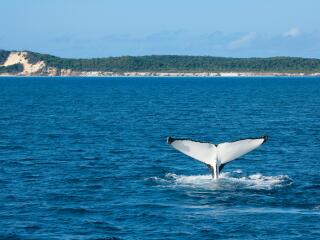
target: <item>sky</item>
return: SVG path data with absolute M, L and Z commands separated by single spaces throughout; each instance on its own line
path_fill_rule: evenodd
M 320 0 L 315 0 L 0 0 L 0 19 L 1 23 L 0 32 L 0 49 L 11 50 L 27 50 L 55 55 L 63 57 L 86 58 L 131 55 L 154 55 L 167 54 L 239 57 L 299 56 L 304 57 L 320 58 Z

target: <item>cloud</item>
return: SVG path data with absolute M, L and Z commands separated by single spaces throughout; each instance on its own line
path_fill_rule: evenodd
M 241 48 L 248 45 L 250 43 L 256 38 L 256 33 L 252 32 L 241 36 L 235 39 L 228 44 L 228 48 L 231 49 L 236 49 Z
M 293 28 L 288 31 L 287 31 L 283 33 L 283 37 L 287 37 L 291 38 L 295 37 L 300 34 L 301 31 L 300 30 L 298 27 L 293 27 Z
M 27 38 L 23 42 L 18 38 L 13 38 L 10 42 L 8 37 L 0 34 L 0 49 L 26 49 L 34 51 L 38 51 L 64 57 L 99 57 L 129 55 L 175 54 L 184 55 L 202 55 L 219 56 L 242 57 L 292 56 L 315 57 L 320 57 L 320 32 L 315 31 L 311 32 L 306 32 L 288 31 L 285 38 L 283 33 L 273 34 L 269 33 L 245 32 L 224 32 L 220 31 L 197 34 L 192 32 L 176 29 L 178 30 L 156 32 L 149 34 L 142 35 L 138 34 L 110 34 L 106 32 L 94 35 L 80 35 L 74 34 L 57 36 L 56 38 L 38 38 L 37 44 Z M 5 37 L 1 41 L 1 36 Z

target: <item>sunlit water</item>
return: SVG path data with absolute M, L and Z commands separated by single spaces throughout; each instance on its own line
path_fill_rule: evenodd
M 320 239 L 320 79 L 316 78 L 0 78 L 0 239 L 261 239 Z M 257 150 L 225 166 L 219 180 L 212 180 L 206 166 L 190 159 L 168 146 L 165 141 L 167 136 L 184 137 L 217 143 L 248 137 L 256 137 L 264 134 L 270 135 L 269 141 Z

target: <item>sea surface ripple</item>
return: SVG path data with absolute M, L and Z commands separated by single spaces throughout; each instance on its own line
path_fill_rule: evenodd
M 311 77 L 289 78 L 282 77 L 254 78 L 27 78 L 9 78 L 1 77 L 0 85 L 0 239 L 200 239 L 320 239 L 320 79 Z M 269 134 L 270 140 L 257 150 L 226 166 L 219 180 L 213 181 L 210 177 L 207 167 L 175 151 L 166 144 L 166 136 L 184 137 L 217 143 L 248 137 L 254 137 Z

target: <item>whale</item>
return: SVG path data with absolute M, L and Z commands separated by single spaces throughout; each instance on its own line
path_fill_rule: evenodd
M 226 164 L 227 164 L 258 148 L 268 140 L 268 136 L 265 135 L 257 138 L 249 138 L 237 140 L 238 141 L 219 143 L 221 144 L 212 144 L 212 143 L 196 141 L 188 139 L 175 138 L 171 137 L 167 137 L 167 143 L 175 149 L 180 152 L 186 155 L 207 165 L 212 175 L 212 179 L 218 179 L 220 173 Z

